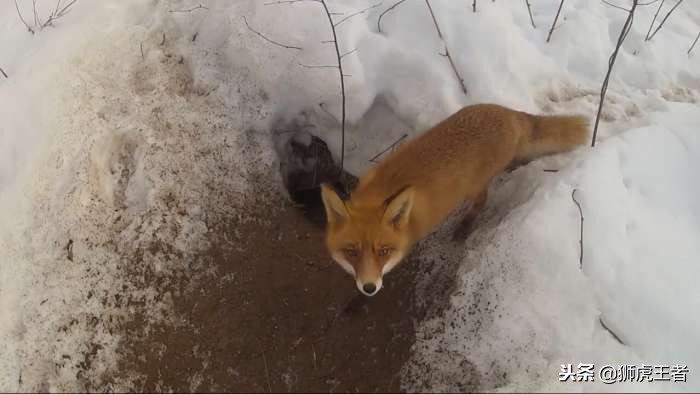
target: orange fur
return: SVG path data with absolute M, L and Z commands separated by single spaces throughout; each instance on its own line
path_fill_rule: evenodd
M 334 259 L 356 277 L 358 288 L 365 293 L 363 286 L 371 282 L 379 289 L 387 264 L 396 264 L 407 255 L 413 244 L 431 232 L 457 207 L 466 201 L 473 202 L 474 209 L 466 215 L 471 221 L 485 201 L 490 180 L 512 164 L 527 161 L 544 155 L 566 151 L 584 143 L 588 134 L 587 120 L 580 116 L 537 116 L 491 104 L 467 106 L 414 139 L 405 143 L 364 175 L 347 201 L 343 202 L 329 186 L 322 185 L 322 195 L 328 219 L 326 243 Z

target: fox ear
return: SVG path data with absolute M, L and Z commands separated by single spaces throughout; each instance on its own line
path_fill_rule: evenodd
M 383 218 L 384 221 L 391 224 L 398 229 L 406 225 L 408 222 L 413 205 L 414 199 L 414 191 L 413 187 L 409 186 L 400 191 L 399 193 L 387 200 L 386 207 Z
M 339 196 L 331 187 L 324 183 L 321 186 L 321 193 L 326 212 L 327 219 L 329 223 L 334 223 L 350 218 L 345 205 Z

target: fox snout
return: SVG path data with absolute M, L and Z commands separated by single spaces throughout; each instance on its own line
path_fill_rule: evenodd
M 362 284 L 358 279 L 357 284 L 357 286 L 361 293 L 362 293 L 366 296 L 371 296 L 375 295 L 381 288 L 382 281 L 381 277 L 378 281 L 379 283 L 378 285 L 370 282 Z
M 372 262 L 368 264 L 362 264 L 355 277 L 357 287 L 361 293 L 367 296 L 372 296 L 378 293 L 382 286 L 382 273 L 375 269 L 376 263 Z

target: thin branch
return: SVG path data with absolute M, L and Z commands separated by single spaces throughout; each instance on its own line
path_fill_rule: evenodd
M 648 41 L 654 24 L 663 5 L 665 1 L 666 0 L 662 0 L 650 24 L 648 31 L 645 36 L 645 41 Z
M 430 5 L 429 0 L 426 0 L 426 5 L 427 5 L 431 15 L 433 21 L 437 31 L 439 38 L 444 41 L 441 31 L 437 22 L 434 14 Z
M 403 134 L 402 136 L 388 147 L 370 159 L 369 161 L 375 163 L 377 159 L 390 150 L 392 150 L 400 143 L 406 138 L 408 137 L 408 134 Z
M 580 203 L 576 200 L 575 195 L 575 194 L 578 189 L 574 189 L 572 192 L 571 197 L 574 202 L 577 206 L 580 214 L 580 240 L 579 245 L 580 243 L 580 259 L 579 257 L 580 264 L 580 268 L 582 271 L 583 261 L 583 227 L 584 217 L 582 211 L 582 209 Z
M 684 0 L 678 0 L 678 1 L 669 11 L 661 21 L 659 25 L 649 37 L 647 41 L 650 41 L 662 27 L 671 14 L 683 1 Z
M 602 327 L 609 332 L 616 341 L 622 345 L 626 345 L 625 344 L 616 333 L 611 330 L 604 322 L 602 318 L 602 316 L 600 316 L 599 319 L 599 321 Z
M 536 26 L 533 17 L 531 9 L 531 5 L 529 1 L 530 0 L 525 0 L 525 2 L 527 6 L 531 22 L 532 25 L 535 30 L 536 28 Z
M 551 27 L 549 31 L 548 36 L 546 42 L 549 43 L 553 32 L 554 30 L 561 11 L 564 1 L 565 0 L 561 0 L 555 18 Z
M 31 34 L 35 34 L 35 32 L 30 26 L 24 19 L 19 9 L 19 7 L 17 3 L 17 0 L 14 1 L 16 8 L 17 12 L 20 19 L 25 26 Z
M 338 68 L 338 66 L 336 65 L 308 65 L 300 63 L 298 63 L 300 67 L 301 66 L 307 68 Z
M 53 14 L 55 15 L 54 19 L 60 18 L 61 17 L 68 13 L 68 12 L 73 5 L 78 0 L 74 0 L 64 6 L 61 10 Z M 61 4 L 59 0 L 58 4 Z M 58 5 L 56 7 L 56 9 L 58 9 Z
M 611 3 L 605 0 L 600 0 L 604 3 L 615 8 L 626 11 L 626 12 L 630 12 L 630 10 L 625 8 Z
M 61 0 L 58 0 L 56 7 L 53 12 L 49 16 L 47 20 L 42 24 L 42 28 L 44 27 L 53 25 L 54 21 L 64 16 L 69 12 L 71 8 L 78 0 L 73 0 L 68 3 L 64 7 L 60 8 Z
M 199 5 L 190 9 L 176 10 L 170 10 L 167 12 L 176 13 L 190 13 L 197 10 L 202 9 L 210 10 L 209 9 L 209 8 L 199 4 Z
M 698 34 L 687 52 L 689 56 L 691 52 L 700 38 L 700 32 L 698 32 Z
M 597 113 L 594 127 L 591 146 L 594 147 L 596 139 L 599 122 L 611 73 L 619 50 L 628 34 L 631 29 L 634 17 L 634 13 L 638 4 L 638 0 L 633 0 L 632 8 L 630 9 L 626 20 L 621 31 L 615 48 L 608 62 L 608 70 L 601 88 L 600 99 Z
M 357 51 L 359 49 L 357 48 L 354 49 L 350 51 L 346 52 L 340 56 L 341 59 L 348 55 L 353 53 Z
M 6 79 L 10 78 L 8 76 L 2 68 L 0 66 L 0 72 Z
M 36 6 L 36 0 L 32 0 L 33 9 L 34 23 L 35 27 L 40 28 L 42 24 L 39 22 L 39 18 L 38 13 Z
M 465 85 L 464 80 L 459 73 L 457 68 L 450 54 L 448 49 L 447 44 L 444 39 L 440 30 L 438 23 L 434 14 L 431 6 L 429 0 L 425 0 L 438 34 L 438 35 L 443 42 L 445 49 L 445 55 L 448 59 L 453 71 L 459 82 L 462 90 L 465 95 L 467 95 L 467 89 Z
M 53 13 L 54 15 L 58 13 L 58 10 L 60 6 L 61 0 L 58 0 L 54 11 Z
M 332 16 L 328 8 L 325 0 L 320 0 L 321 3 L 326 13 L 333 36 L 334 46 L 336 52 L 341 88 L 341 106 L 342 110 L 341 123 L 341 158 L 340 162 L 339 175 L 342 175 L 344 168 L 345 144 L 346 111 L 345 81 L 344 80 L 345 76 L 343 72 L 342 62 L 335 25 L 333 21 Z M 343 181 L 344 192 L 347 192 L 347 185 Z
M 382 32 L 381 25 L 381 21 L 384 15 L 395 8 L 399 5 L 406 1 L 407 0 L 400 0 L 382 12 L 379 16 L 377 23 L 377 29 L 380 34 Z
M 351 18 L 357 15 L 364 13 L 369 10 L 378 7 L 382 4 L 382 2 L 378 2 L 380 3 L 375 4 L 360 11 L 358 11 L 349 15 L 342 19 L 337 22 L 334 23 L 334 28 Z
M 472 6 L 473 10 L 473 13 L 477 12 L 476 11 L 476 0 L 473 0 Z
M 321 109 L 333 119 L 337 122 L 340 123 L 338 119 L 326 108 L 325 103 L 322 102 L 318 104 Z
M 243 16 L 242 17 L 247 28 L 254 33 L 268 42 L 272 43 L 273 44 L 284 48 L 291 49 L 302 50 L 302 48 L 301 47 L 293 46 L 282 44 L 273 40 L 270 39 L 252 28 L 247 21 L 247 17 Z

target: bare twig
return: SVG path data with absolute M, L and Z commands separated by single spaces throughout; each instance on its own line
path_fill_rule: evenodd
M 0 72 L 6 79 L 10 78 L 8 76 L 2 68 L 0 66 Z
M 354 50 L 341 55 L 336 28 L 340 24 L 352 17 L 373 8 L 377 7 L 382 4 L 379 3 L 367 8 L 349 15 L 337 22 L 334 22 L 333 15 L 339 15 L 330 11 L 325 0 L 280 0 L 273 2 L 265 3 L 265 5 L 280 4 L 292 4 L 302 1 L 306 1 L 320 3 L 325 11 L 332 34 L 332 40 L 327 40 L 322 42 L 333 42 L 336 54 L 337 65 L 307 65 L 299 63 L 301 67 L 312 68 L 337 68 L 339 73 L 340 83 L 341 107 L 341 145 L 339 175 L 343 180 L 342 184 L 345 190 L 343 191 L 347 193 L 347 185 L 343 178 L 345 151 L 346 108 L 345 77 L 350 75 L 343 73 L 342 57 L 354 52 Z
M 572 192 L 571 197 L 574 202 L 577 206 L 580 214 L 580 242 L 579 240 L 580 247 L 580 268 L 582 271 L 583 261 L 583 227 L 584 217 L 582 211 L 582 209 L 580 203 L 576 200 L 575 195 L 575 194 L 578 189 L 574 189 Z
M 71 239 L 69 239 L 69 241 L 66 246 L 65 248 L 67 255 L 67 259 L 72 262 L 73 262 L 74 255 L 73 252 L 74 241 Z
M 530 0 L 525 0 L 525 2 L 527 6 L 531 22 L 532 26 L 536 29 L 536 26 L 533 17 L 531 9 L 531 5 L 529 1 Z
M 328 115 L 337 122 L 340 123 L 340 122 L 326 107 L 324 102 L 318 104 L 321 109 Z
M 32 0 L 32 6 L 34 22 L 34 29 L 29 25 L 23 17 L 20 11 L 16 0 L 15 1 L 16 9 L 20 19 L 30 33 L 34 34 L 38 30 L 42 30 L 48 26 L 53 26 L 53 23 L 58 19 L 64 16 L 70 12 L 71 8 L 78 0 L 73 0 L 62 6 L 61 5 L 62 0 L 58 0 L 55 7 L 51 12 L 45 21 L 42 22 L 42 19 L 39 14 L 37 7 L 37 0 Z
M 346 105 L 345 84 L 344 80 L 345 76 L 343 72 L 342 63 L 338 40 L 334 22 L 333 21 L 332 16 L 326 4 L 325 0 L 320 0 L 321 3 L 326 13 L 333 36 L 334 47 L 336 52 L 341 88 L 341 108 L 342 113 L 341 118 L 341 157 L 339 170 L 341 175 L 344 169 L 345 143 L 346 111 Z M 343 187 L 347 187 L 346 186 L 343 182 Z M 347 193 L 347 190 L 343 191 Z
M 691 52 L 700 38 L 700 32 L 698 32 L 698 34 L 687 52 L 689 56 Z
M 384 15 L 395 8 L 399 5 L 406 1 L 407 0 L 401 0 L 396 3 L 395 3 L 380 14 L 377 23 L 377 29 L 380 34 L 382 32 L 381 25 L 381 21 Z
M 145 58 L 143 47 L 143 42 L 140 43 L 140 48 L 142 59 L 146 59 Z
M 302 50 L 302 48 L 301 47 L 293 46 L 282 44 L 273 40 L 270 39 L 252 28 L 247 21 L 247 18 L 244 16 L 242 17 L 247 28 L 254 33 L 268 42 L 272 43 L 273 44 L 284 48 L 291 49 Z
M 553 32 L 554 30 L 561 11 L 564 1 L 565 0 L 561 0 L 555 18 L 551 27 L 549 31 L 548 36 L 546 42 L 549 43 Z
M 648 41 L 654 24 L 663 5 L 665 1 L 666 0 L 662 0 L 650 24 L 648 31 L 645 36 L 645 41 Z
M 167 12 L 176 13 L 190 13 L 197 10 L 202 9 L 210 10 L 209 9 L 209 8 L 200 4 L 197 6 L 189 9 L 177 10 L 170 10 Z
M 17 12 L 20 19 L 27 29 L 31 34 L 35 34 L 35 32 L 31 27 L 25 20 L 22 15 L 19 9 L 19 7 L 17 3 L 17 0 L 14 1 L 16 8 Z
M 36 5 L 36 0 L 32 0 L 33 12 L 34 19 L 34 23 L 35 27 L 40 28 L 42 25 L 39 21 L 38 11 Z
M 408 134 L 403 134 L 403 135 L 388 147 L 370 159 L 369 161 L 375 163 L 377 159 L 390 150 L 392 150 L 406 138 L 408 137 Z
M 630 12 L 630 10 L 625 8 L 611 3 L 605 0 L 600 0 L 604 3 L 615 8 L 628 12 Z
M 434 14 L 431 6 L 429 0 L 425 0 L 438 34 L 438 35 L 443 42 L 445 49 L 445 55 L 448 59 L 451 66 L 460 84 L 462 90 L 465 95 L 467 94 L 467 90 L 465 85 L 464 80 L 459 73 L 453 60 L 449 52 L 447 45 L 439 27 L 438 23 Z
M 437 31 L 439 38 L 444 41 L 442 34 L 433 12 L 429 2 L 429 0 L 426 0 L 426 5 L 427 5 L 431 15 L 433 21 Z
M 357 51 L 358 49 L 356 48 L 352 50 L 344 53 L 340 56 L 341 59 L 348 55 L 353 53 Z M 346 75 L 347 77 L 347 74 Z
M 336 65 L 308 65 L 300 63 L 297 63 L 301 66 L 307 68 L 338 68 L 338 66 Z
M 371 9 L 378 7 L 383 3 L 381 2 L 378 3 L 373 5 L 362 10 L 353 13 L 343 18 L 337 22 L 334 23 L 335 28 L 336 27 L 351 18 L 355 16 L 366 12 Z
M 620 49 L 632 26 L 634 17 L 634 13 L 638 4 L 638 0 L 633 0 L 633 3 L 619 36 L 616 46 L 608 62 L 608 70 L 601 88 L 600 99 L 595 122 L 591 146 L 595 146 L 596 137 L 600 118 L 610 77 L 614 64 L 615 60 Z
M 622 345 L 626 345 L 625 344 L 616 333 L 611 330 L 604 322 L 602 318 L 602 316 L 599 317 L 599 322 L 603 328 L 609 332 L 616 341 Z
M 668 12 L 661 21 L 659 25 L 649 37 L 646 41 L 650 41 L 662 27 L 671 14 L 683 1 L 684 0 L 678 0 L 678 1 Z
M 476 11 L 476 0 L 473 0 L 472 6 L 474 14 Z
M 71 8 L 78 0 L 73 0 L 61 8 L 61 0 L 58 0 L 55 8 L 44 23 L 42 23 L 41 27 L 52 26 L 54 21 L 64 16 L 69 12 Z

